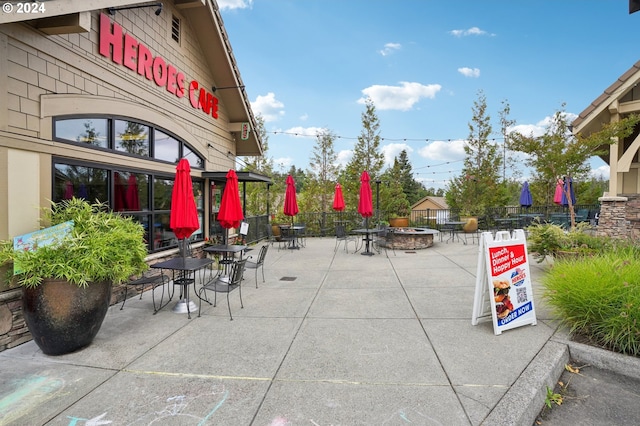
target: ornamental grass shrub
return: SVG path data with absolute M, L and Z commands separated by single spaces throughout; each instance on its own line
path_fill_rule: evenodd
M 640 356 L 640 247 L 622 244 L 605 250 L 596 255 L 565 261 L 557 261 L 543 279 L 544 297 L 560 321 L 569 328 L 572 335 L 586 338 L 589 342 L 626 355 Z
M 528 235 L 527 238 L 528 249 L 534 259 L 539 263 L 543 262 L 548 257 L 555 257 L 560 252 L 571 252 L 583 254 L 594 254 L 611 249 L 616 246 L 625 245 L 625 243 L 617 240 L 606 237 L 596 236 L 591 233 L 587 223 L 580 223 L 575 227 L 567 231 L 559 225 L 551 223 L 544 223 L 536 222 L 527 228 Z

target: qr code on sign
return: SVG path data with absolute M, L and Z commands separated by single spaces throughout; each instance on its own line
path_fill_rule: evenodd
M 525 287 L 516 289 L 517 304 L 518 303 L 519 304 L 527 302 L 528 300 L 526 289 Z

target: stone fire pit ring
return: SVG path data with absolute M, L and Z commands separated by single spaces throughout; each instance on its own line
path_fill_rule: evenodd
M 384 246 L 395 250 L 412 250 L 425 249 L 432 246 L 434 242 L 434 236 L 438 234 L 438 230 L 428 228 L 410 227 L 391 227 L 384 241 Z

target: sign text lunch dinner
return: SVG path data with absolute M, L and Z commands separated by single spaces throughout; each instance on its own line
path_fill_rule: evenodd
M 149 80 L 153 80 L 159 87 L 165 87 L 167 91 L 179 98 L 185 96 L 185 75 L 172 65 L 167 63 L 162 57 L 153 55 L 147 47 L 128 34 L 123 34 L 123 29 L 119 24 L 111 22 L 110 18 L 104 14 L 100 14 L 99 53 L 103 56 L 110 58 L 114 62 L 128 68 Z M 203 88 L 199 88 L 199 82 L 193 79 L 188 86 L 188 94 L 190 103 L 193 108 L 199 109 L 216 119 L 218 118 L 218 98 Z

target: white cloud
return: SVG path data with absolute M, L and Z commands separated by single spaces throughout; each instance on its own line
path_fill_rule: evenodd
M 362 90 L 362 93 L 366 95 L 365 97 L 358 99 L 357 103 L 365 104 L 367 96 L 372 99 L 377 109 L 382 110 L 397 110 L 406 111 L 412 109 L 413 106 L 423 98 L 429 98 L 433 99 L 437 93 L 441 90 L 441 85 L 437 84 L 424 85 L 416 82 L 400 82 L 400 86 L 374 85 Z
M 353 155 L 353 151 L 351 150 L 342 150 L 337 153 L 337 163 L 343 167 L 346 167 Z
M 306 121 L 308 119 L 309 115 L 306 113 L 305 113 L 298 118 L 302 121 Z
M 274 166 L 280 169 L 280 171 L 284 171 L 289 169 L 293 163 L 293 159 L 290 157 L 281 157 L 279 158 L 274 158 L 273 161 Z
M 553 121 L 553 116 L 547 116 L 538 122 L 534 124 L 524 124 L 518 125 L 508 128 L 508 132 L 516 131 L 522 135 L 528 137 L 539 137 L 545 134 L 550 125 L 552 125 Z M 565 118 L 568 124 L 576 119 L 578 115 L 569 112 L 565 112 Z
M 290 136 L 295 137 L 310 137 L 308 136 L 316 137 L 317 135 L 326 131 L 326 129 L 321 127 L 306 127 L 296 126 L 298 127 L 293 127 L 283 131 L 283 132 Z
M 591 170 L 591 175 L 595 178 L 601 178 L 607 180 L 610 178 L 610 166 L 608 165 L 605 165 L 601 166 Z
M 401 48 L 401 44 L 397 43 L 386 43 L 383 49 L 378 52 L 383 56 L 391 55 L 394 51 L 402 49 Z
M 476 78 L 480 76 L 480 70 L 479 68 L 475 68 L 461 67 L 463 68 L 458 68 L 458 72 L 462 74 L 463 76 L 468 77 L 474 77 Z
M 260 114 L 264 118 L 265 122 L 272 122 L 277 120 L 281 117 L 285 115 L 284 104 L 276 99 L 274 92 L 270 92 L 265 96 L 257 96 L 255 101 L 251 103 L 252 110 L 257 114 Z
M 221 10 L 225 10 L 242 9 L 251 8 L 254 0 L 218 0 L 217 3 L 220 9 Z
M 408 145 L 404 143 L 391 143 L 381 147 L 381 150 L 384 156 L 385 165 L 388 167 L 391 167 L 395 158 L 399 155 L 402 150 L 406 150 L 408 155 L 413 152 L 413 148 Z
M 422 157 L 428 160 L 445 162 L 450 161 L 458 161 L 465 158 L 464 145 L 466 141 L 459 139 L 458 140 L 446 141 L 436 141 L 430 142 L 425 146 L 418 150 L 418 154 Z
M 460 29 L 450 31 L 450 34 L 455 35 L 453 36 L 460 37 L 473 35 L 478 36 L 483 35 L 487 35 L 489 34 L 485 31 L 477 27 L 472 27 L 466 30 Z

